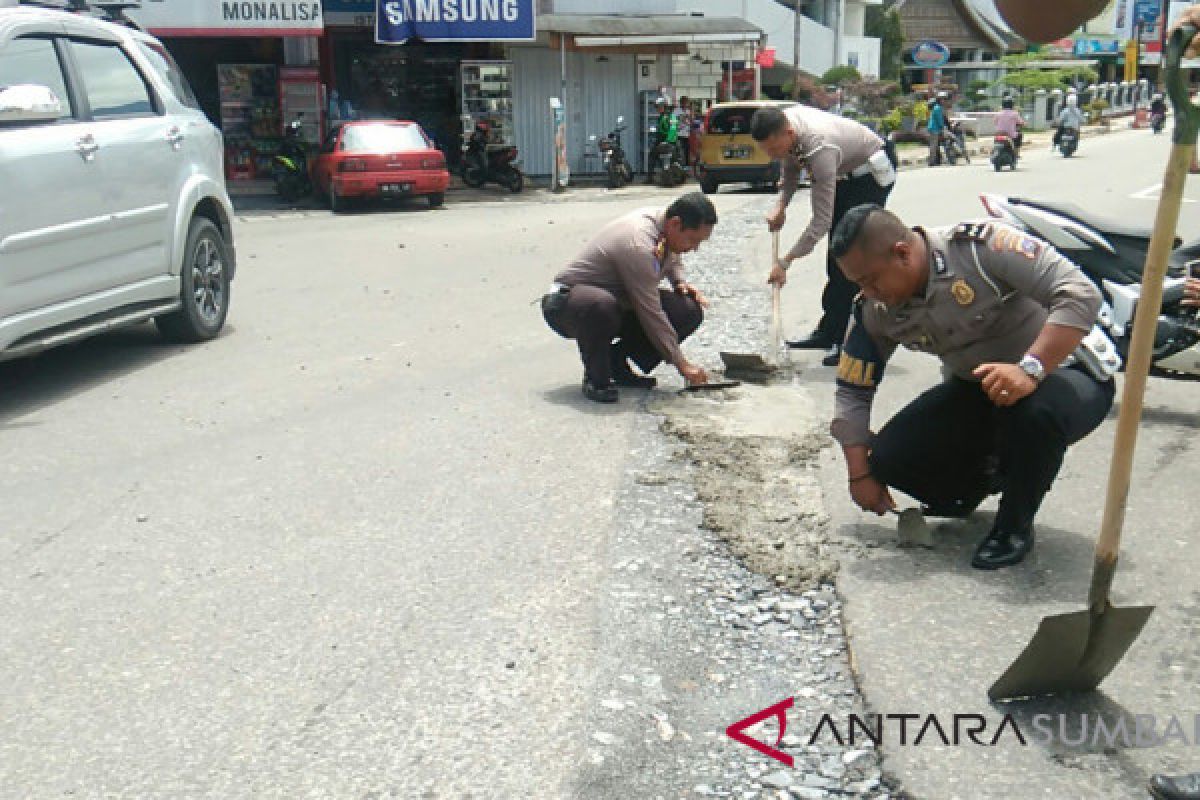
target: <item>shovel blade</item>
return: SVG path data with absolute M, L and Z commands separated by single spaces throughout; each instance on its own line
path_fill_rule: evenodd
M 740 372 L 745 373 L 769 373 L 775 371 L 776 367 L 770 364 L 760 354 L 752 354 L 720 352 L 720 356 L 724 365 L 726 373 Z
M 1153 610 L 1153 606 L 1119 608 L 1110 606 L 1100 614 L 1084 611 L 1043 618 L 1033 638 L 1022 653 L 987 692 L 992 701 L 1061 693 L 1093 691 L 1104 680 L 1122 658 L 1140 633 Z

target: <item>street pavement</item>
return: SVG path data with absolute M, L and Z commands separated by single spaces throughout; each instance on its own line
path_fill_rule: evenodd
M 412 798 L 887 797 L 888 785 L 920 798 L 1132 797 L 1151 770 L 1200 768 L 1189 747 L 1073 753 L 1038 747 L 883 747 L 884 787 L 865 769 L 855 785 L 839 777 L 865 751 L 809 752 L 810 783 L 723 737 L 723 727 L 812 683 L 841 717 L 861 709 L 843 665 L 842 617 L 867 708 L 884 713 L 985 714 L 993 729 L 1004 710 L 988 707 L 984 691 L 1048 613 L 1082 608 L 1111 440 L 1112 421 L 1073 451 L 1041 517 L 1036 555 L 1016 569 L 976 574 L 966 562 L 990 517 L 939 527 L 933 551 L 896 548 L 892 523 L 857 514 L 845 493 L 840 456 L 826 449 L 817 472 L 834 534 L 864 547 L 840 547 L 839 600 L 818 585 L 793 601 L 770 596 L 774 576 L 750 574 L 702 524 L 706 511 L 653 412 L 679 378 L 660 369 L 661 390 L 602 408 L 582 399 L 574 348 L 547 332 L 534 303 L 560 265 L 612 216 L 677 194 L 640 187 L 484 199 L 443 208 L 367 209 L 336 217 L 323 210 L 249 210 L 236 224 L 240 267 L 226 334 L 200 347 L 164 345 L 147 325 L 0 367 L 6 501 L 0 520 L 2 624 L 0 797 Z M 1140 641 L 1088 710 L 1181 716 L 1197 708 L 1197 663 L 1191 446 L 1200 410 L 1193 384 L 1151 380 L 1115 601 L 1160 606 Z M 1148 223 L 1168 139 L 1134 131 L 1086 140 L 1072 161 L 1028 151 L 1018 171 L 995 176 L 982 158 L 972 166 L 904 171 L 891 206 L 912 223 L 945 224 L 983 213 L 974 195 L 991 189 L 1086 202 L 1097 210 Z M 742 266 L 740 287 L 724 286 L 717 305 L 765 279 L 766 234 L 747 227 L 713 246 L 723 265 Z M 790 335 L 805 332 L 815 319 L 823 258 L 818 253 L 795 267 L 783 302 Z M 935 362 L 901 353 L 882 388 L 876 421 L 937 378 Z M 823 425 L 831 395 L 830 370 L 797 353 L 796 402 L 805 424 Z M 704 616 L 727 598 L 755 598 L 751 613 L 805 608 L 808 628 L 774 634 L 735 620 L 744 610 Z M 770 203 L 763 195 L 723 190 L 716 198 L 722 217 L 746 225 Z M 797 195 L 785 236 L 797 235 L 807 218 L 807 194 Z M 1196 204 L 1185 204 L 1182 231 L 1198 228 Z M 718 340 L 697 342 L 710 365 Z
M 1036 550 L 1019 567 L 988 573 L 969 568 L 970 554 L 991 523 L 995 497 L 970 520 L 936 523 L 933 550 L 895 548 L 895 522 L 859 513 L 848 497 L 840 450 L 827 451 L 821 475 L 835 528 L 846 535 L 882 545 L 867 558 L 847 561 L 839 577 L 851 647 L 868 707 L 881 714 L 917 714 L 904 747 L 894 737 L 884 751 L 884 771 L 917 798 L 1142 797 L 1150 773 L 1200 770 L 1195 711 L 1200 707 L 1200 646 L 1197 639 L 1200 596 L 1194 575 L 1200 547 L 1195 537 L 1197 505 L 1194 444 L 1200 428 L 1200 397 L 1195 383 L 1152 378 L 1148 387 L 1112 603 L 1158 606 L 1143 634 L 1097 694 L 1070 700 L 990 705 L 985 691 L 1030 640 L 1042 616 L 1085 609 L 1094 542 L 1100 525 L 1116 415 L 1069 452 L 1063 469 L 1038 518 Z M 1078 156 L 1065 160 L 1046 149 L 1027 149 L 1016 173 L 994 174 L 987 163 L 904 172 L 889 206 L 911 224 L 942 225 L 986 215 L 976 196 L 980 190 L 1072 202 L 1132 224 L 1150 225 L 1170 139 L 1143 131 L 1124 131 L 1083 140 Z M 937 360 L 900 349 L 880 389 L 873 419 L 876 426 L 939 378 Z M 987 719 L 989 743 L 1008 712 L 1031 734 L 1027 747 L 1007 732 L 993 748 L 963 742 L 945 747 L 933 732 L 913 747 L 914 732 L 934 713 L 952 740 L 954 715 L 981 714 Z M 1103 732 L 1097 737 L 1097 715 L 1112 729 L 1124 718 L 1133 741 L 1137 715 L 1151 715 L 1160 737 L 1175 715 L 1187 737 L 1173 736 L 1168 746 L 1154 746 L 1148 730 L 1141 745 L 1108 747 Z M 806 332 L 820 309 L 807 273 L 784 290 L 792 334 Z M 1186 241 L 1200 234 L 1200 186 L 1189 183 L 1178 232 Z M 799 378 L 830 411 L 829 370 L 814 366 Z M 1051 747 L 1033 739 L 1034 714 L 1056 715 L 1041 722 L 1056 733 Z M 814 280 L 820 263 L 816 257 L 791 271 L 810 270 Z M 1060 719 L 1068 742 L 1087 736 L 1084 746 L 1063 746 Z

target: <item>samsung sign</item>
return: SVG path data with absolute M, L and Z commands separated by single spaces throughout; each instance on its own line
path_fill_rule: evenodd
M 377 0 L 375 25 L 377 42 L 387 44 L 399 44 L 411 38 L 418 38 L 425 41 L 505 41 L 532 40 L 536 37 L 534 0 Z

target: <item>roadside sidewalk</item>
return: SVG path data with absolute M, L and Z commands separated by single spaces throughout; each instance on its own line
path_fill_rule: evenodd
M 1103 135 L 1116 135 L 1147 131 L 1145 128 L 1133 128 L 1128 120 L 1122 119 L 1106 127 L 1102 125 L 1085 125 L 1082 131 L 1082 140 Z M 900 169 L 927 168 L 928 148 L 924 145 L 903 148 L 898 154 Z M 1024 152 L 1050 148 L 1054 133 L 1053 130 L 1026 132 L 1022 148 Z M 981 137 L 975 140 L 968 138 L 967 143 L 968 156 L 989 157 L 992 149 L 990 137 Z

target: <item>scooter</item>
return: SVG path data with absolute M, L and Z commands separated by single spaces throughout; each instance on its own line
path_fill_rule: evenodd
M 598 150 L 602 155 L 609 188 L 619 188 L 633 181 L 633 168 L 629 162 L 622 145 L 621 135 L 625 128 L 623 116 L 619 116 L 615 128 L 606 136 L 599 139 L 597 143 Z M 592 139 L 596 138 L 593 134 Z
M 1007 167 L 1015 171 L 1018 158 L 1018 151 L 1011 137 L 1004 134 L 995 134 L 990 159 L 996 173 Z
M 1075 153 L 1078 146 L 1079 136 L 1078 129 L 1066 127 L 1061 129 L 1059 137 L 1059 149 L 1061 153 L 1065 158 L 1069 158 Z
M 687 171 L 683 165 L 679 145 L 667 142 L 657 142 L 657 129 L 651 129 L 651 134 L 655 136 L 656 144 L 651 148 L 650 159 L 652 160 L 651 169 L 655 181 L 660 187 L 668 188 L 685 183 Z
M 940 144 L 945 161 L 953 167 L 960 157 L 970 164 L 970 157 L 965 144 L 965 134 L 961 122 L 953 122 L 948 124 L 946 130 L 942 136 Z
M 287 203 L 292 203 L 314 191 L 308 167 L 308 153 L 307 148 L 301 137 L 303 127 L 301 121 L 296 120 L 288 124 L 279 151 L 273 158 L 272 170 L 275 189 L 278 196 Z
M 1165 113 L 1159 113 L 1152 113 L 1150 119 L 1152 130 L 1155 135 L 1160 134 L 1164 128 L 1166 119 Z
M 465 184 L 472 188 L 480 188 L 490 181 L 505 187 L 515 194 L 523 190 L 524 177 L 518 165 L 518 149 L 503 143 L 495 143 L 491 141 L 491 132 L 489 123 L 481 120 L 477 122 L 474 129 L 463 146 L 463 154 L 461 164 L 461 176 Z
M 982 193 L 979 197 L 990 215 L 1047 242 L 1078 266 L 1102 292 L 1104 299 L 1098 322 L 1115 344 L 1122 358 L 1126 357 L 1132 336 L 1133 322 L 1140 296 L 1142 271 L 1151 238 L 1151 228 L 1103 218 L 1072 204 Z M 1194 271 L 1200 277 L 1200 239 L 1181 245 L 1178 239 L 1170 257 L 1153 350 L 1153 363 L 1156 374 L 1173 378 L 1200 378 L 1200 309 L 1182 305 L 1184 281 Z

